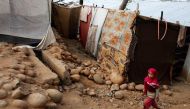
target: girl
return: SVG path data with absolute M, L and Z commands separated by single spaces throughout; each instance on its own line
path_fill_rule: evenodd
M 152 106 L 157 109 L 159 109 L 156 101 L 160 100 L 159 99 L 158 91 L 159 87 L 159 85 L 157 77 L 157 73 L 158 73 L 156 69 L 154 68 L 149 68 L 148 71 L 148 75 L 144 80 L 144 95 L 145 95 L 147 96 L 144 101 L 144 109 L 148 109 Z

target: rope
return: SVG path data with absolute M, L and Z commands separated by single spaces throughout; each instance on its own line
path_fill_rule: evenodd
M 167 22 L 165 20 L 165 30 L 163 36 L 162 35 L 161 39 L 160 38 L 160 20 L 158 20 L 158 40 L 164 40 L 163 39 L 165 38 L 167 32 L 168 26 Z

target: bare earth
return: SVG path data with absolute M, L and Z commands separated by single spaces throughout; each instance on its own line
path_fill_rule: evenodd
M 55 75 L 51 76 L 55 80 L 50 83 L 43 83 L 42 79 L 39 79 L 48 75 L 48 78 L 52 72 L 46 69 L 40 69 L 34 62 L 30 56 L 22 50 L 16 51 L 12 50 L 13 44 L 1 43 L 0 46 L 0 81 L 3 85 L 2 87 L 0 83 L 0 89 L 5 89 L 9 91 L 7 97 L 3 97 L 0 93 L 1 100 L 0 98 L 0 105 L 1 107 L 2 100 L 7 101 L 7 108 L 0 108 L 1 109 L 27 109 L 24 107 L 17 107 L 11 102 L 14 100 L 11 95 L 12 91 L 20 87 L 24 90 L 21 91 L 26 95 L 22 99 L 23 101 L 27 101 L 26 99 L 29 94 L 38 92 L 44 94 L 46 97 L 46 90 L 51 88 L 52 89 L 56 89 L 62 91 L 63 96 L 60 103 L 55 104 L 58 109 L 143 109 L 143 104 L 142 91 L 130 91 L 126 89 L 122 90 L 123 97 L 117 100 L 113 95 L 114 91 L 110 91 L 111 85 L 100 85 L 89 79 L 85 76 L 81 75 L 80 77 L 80 81 L 74 82 L 68 86 L 63 85 L 63 90 L 60 84 L 57 83 Z M 161 109 L 190 109 L 190 83 L 184 82 L 174 82 L 170 89 L 172 91 L 172 95 L 170 96 L 161 91 L 160 96 L 160 100 L 158 103 Z M 86 60 L 90 60 L 93 64 L 97 64 L 96 59 L 88 55 L 77 40 L 66 39 L 60 38 L 58 34 L 56 34 L 58 38 L 58 43 L 59 45 L 63 44 L 67 46 L 67 50 L 72 54 L 76 55 L 78 59 L 82 60 L 82 62 Z M 28 105 L 28 109 L 56 109 L 55 107 L 53 108 L 41 107 L 43 108 L 32 108 Z M 51 72 L 48 74 L 44 73 L 42 77 L 38 75 L 45 71 Z M 11 88 L 9 87 L 5 87 L 5 84 L 12 84 Z M 17 75 L 21 74 L 25 75 L 24 81 L 23 78 Z M 91 93 L 87 93 L 84 91 L 89 91 L 90 89 Z M 18 81 L 20 81 L 18 85 L 17 84 Z M 30 72 L 33 71 L 33 73 Z

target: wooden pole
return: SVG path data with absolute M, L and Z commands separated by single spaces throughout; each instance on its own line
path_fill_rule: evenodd
M 129 0 L 123 0 L 121 4 L 119 9 L 122 10 L 124 10 L 125 9 L 127 4 Z
M 79 4 L 80 2 L 80 5 L 83 5 L 83 0 L 80 0 Z

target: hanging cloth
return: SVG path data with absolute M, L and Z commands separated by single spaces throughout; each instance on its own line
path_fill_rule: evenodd
M 177 43 L 179 47 L 183 47 L 185 43 L 186 35 L 187 28 L 184 26 L 180 26 L 180 30 L 179 31 Z

